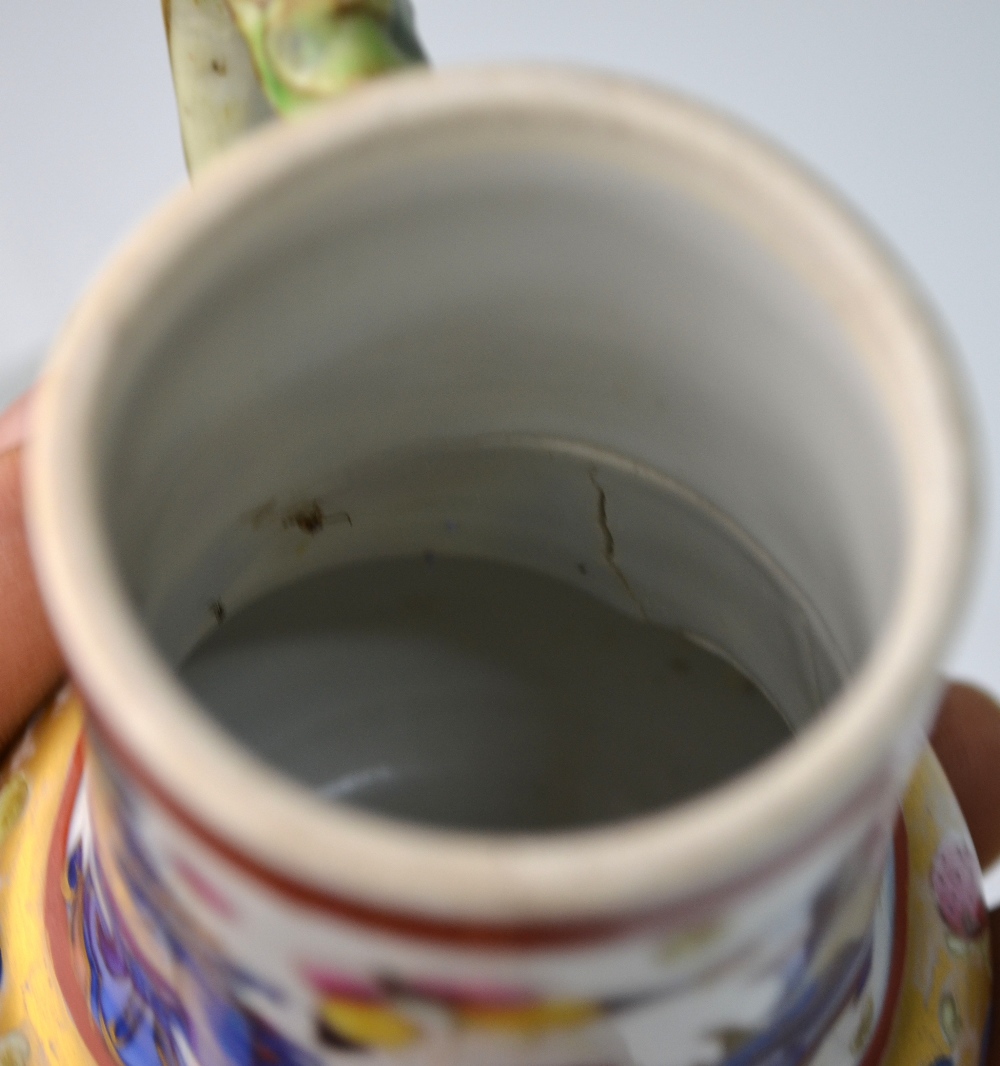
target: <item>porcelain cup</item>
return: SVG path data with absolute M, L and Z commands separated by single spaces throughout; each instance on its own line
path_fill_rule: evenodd
M 964 601 L 977 500 L 968 418 L 946 340 L 900 265 L 824 183 L 740 124 L 663 90 L 569 69 L 503 68 L 404 74 L 368 86 L 308 118 L 250 136 L 160 209 L 113 259 L 62 331 L 40 392 L 28 462 L 31 539 L 45 598 L 87 711 L 87 755 L 67 841 L 68 876 L 88 957 L 92 1013 L 125 1064 L 383 1063 L 685 1066 L 856 1062 L 881 1052 L 894 969 L 894 826 L 939 696 L 938 664 Z M 176 665 L 224 617 L 273 588 L 346 560 L 415 549 L 442 518 L 419 457 L 454 440 L 547 442 L 588 468 L 591 455 L 615 455 L 616 471 L 650 470 L 709 522 L 670 526 L 656 494 L 630 502 L 607 486 L 503 479 L 495 465 L 451 481 L 488 516 L 457 548 L 558 568 L 559 547 L 587 553 L 610 601 L 634 593 L 654 618 L 685 628 L 739 662 L 784 705 L 797 735 L 768 759 L 687 802 L 638 818 L 563 832 L 495 834 L 438 830 L 330 804 L 258 760 L 213 722 L 178 679 Z M 403 465 L 391 494 L 364 496 L 366 472 L 388 455 Z M 713 537 L 718 526 L 770 575 L 764 588 Z M 332 521 L 348 484 L 376 520 Z M 773 589 L 794 590 L 800 615 L 777 607 Z M 594 532 L 602 506 L 615 527 Z

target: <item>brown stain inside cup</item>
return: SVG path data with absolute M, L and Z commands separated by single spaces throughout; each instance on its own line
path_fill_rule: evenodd
M 346 511 L 338 511 L 331 514 L 326 513 L 318 500 L 314 499 L 289 511 L 282 520 L 282 528 L 296 528 L 310 536 L 314 536 L 323 530 L 325 526 L 341 523 L 345 523 L 349 526 L 353 526 L 351 515 Z

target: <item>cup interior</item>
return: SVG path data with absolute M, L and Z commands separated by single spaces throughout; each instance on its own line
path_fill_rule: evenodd
M 499 105 L 451 110 L 348 135 L 286 169 L 200 231 L 162 271 L 116 339 L 116 364 L 92 416 L 101 521 L 116 571 L 138 618 L 162 658 L 177 669 L 217 628 L 262 597 L 308 578 L 379 559 L 446 557 L 518 566 L 586 592 L 627 615 L 687 634 L 750 677 L 793 731 L 806 727 L 866 661 L 892 611 L 907 550 L 902 477 L 879 372 L 845 326 L 841 310 L 796 265 L 815 236 L 776 221 L 774 191 L 759 191 L 731 165 L 666 128 L 656 132 L 579 109 Z M 226 726 L 241 739 L 282 729 L 296 709 L 276 691 L 256 710 L 234 710 Z M 340 744 L 372 764 L 371 733 L 356 722 L 337 731 Z M 505 727 L 476 720 L 464 733 L 469 751 L 491 747 Z M 671 709 L 694 735 L 707 729 L 696 700 Z M 515 775 L 483 818 L 503 825 Z M 314 733 L 290 744 L 293 770 L 310 759 Z M 654 776 L 657 757 L 631 744 L 635 765 Z M 445 746 L 463 729 L 438 723 L 433 732 Z M 596 764 L 583 761 L 574 780 L 593 778 Z M 409 736 L 400 722 L 383 735 Z

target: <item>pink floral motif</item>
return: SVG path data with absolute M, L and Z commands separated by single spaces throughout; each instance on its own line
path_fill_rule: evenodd
M 482 982 L 469 983 L 427 979 L 405 981 L 384 976 L 380 978 L 351 976 L 322 966 L 307 964 L 299 971 L 317 995 L 316 1031 L 324 1045 L 339 1050 L 402 1050 L 420 1041 L 436 1028 L 473 1030 L 534 1038 L 553 1031 L 587 1025 L 601 1018 L 609 1005 L 578 999 L 546 999 L 526 991 Z
M 320 966 L 307 965 L 302 968 L 302 976 L 315 992 L 325 998 L 347 998 L 361 1000 L 376 1000 L 382 998 L 383 992 L 378 982 L 373 979 L 352 976 Z
M 956 935 L 970 939 L 977 937 L 986 927 L 988 915 L 981 893 L 979 863 L 971 844 L 957 833 L 950 833 L 944 839 L 938 849 L 933 862 L 930 879 L 939 911 L 948 928 Z
M 182 858 L 175 856 L 173 865 L 176 872 L 188 888 L 203 903 L 222 917 L 231 920 L 236 918 L 236 909 L 229 899 L 195 868 Z

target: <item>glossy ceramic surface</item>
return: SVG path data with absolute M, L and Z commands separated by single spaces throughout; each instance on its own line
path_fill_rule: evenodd
M 369 78 L 425 61 L 424 52 L 415 31 L 413 10 L 409 0 L 356 0 L 345 4 L 291 0 L 163 0 L 163 12 L 186 159 L 190 171 L 194 173 L 247 131 L 279 115 L 292 116 L 321 104 Z
M 864 1046 L 890 988 L 903 863 L 887 865 L 900 798 L 922 752 L 939 685 L 935 668 L 960 606 L 971 555 L 975 494 L 969 432 L 946 348 L 929 314 L 890 258 L 823 186 L 739 126 L 668 94 L 577 72 L 498 70 L 400 76 L 355 93 L 337 107 L 240 145 L 152 220 L 94 287 L 65 331 L 39 397 L 29 457 L 31 534 L 42 588 L 91 719 L 81 798 L 68 794 L 67 899 L 90 970 L 91 1009 L 105 1030 L 175 1057 L 220 1064 L 301 1055 L 424 1063 L 653 1066 L 799 1061 Z M 220 618 L 274 589 L 348 561 L 421 551 L 455 500 L 474 500 L 488 519 L 461 527 L 459 551 L 548 570 L 592 562 L 607 603 L 695 633 L 757 676 L 818 678 L 813 637 L 837 668 L 833 697 L 805 704 L 796 740 L 753 769 L 687 802 L 643 818 L 579 832 L 504 836 L 442 832 L 328 805 L 251 757 L 207 719 L 174 670 Z M 753 604 L 766 603 L 691 525 L 664 537 L 662 491 L 627 497 L 615 480 L 641 467 L 711 514 L 798 593 L 810 623 L 779 643 Z M 947 844 L 933 876 L 959 948 L 981 944 L 967 841 Z M 465 479 L 465 495 L 427 493 L 425 449 L 476 442 L 490 476 Z M 575 456 L 583 477 L 504 477 L 498 442 Z M 389 455 L 411 473 L 384 495 L 372 467 Z M 363 505 L 350 522 L 320 522 L 350 490 Z M 959 1041 L 955 998 L 940 1000 L 952 1042 Z M 666 566 L 679 543 L 687 566 Z
M 678 1011 L 686 996 L 668 983 L 657 993 L 610 996 L 566 996 L 567 972 L 606 957 L 608 935 L 577 938 L 571 957 L 554 966 L 551 945 L 444 945 L 412 931 L 394 931 L 398 958 L 408 951 L 424 960 L 410 976 L 364 964 L 358 952 L 334 971 L 306 949 L 284 942 L 233 965 L 232 946 L 254 918 L 233 875 L 191 866 L 175 855 L 173 875 L 185 882 L 186 912 L 171 903 L 161 877 L 133 842 L 119 841 L 128 858 L 110 868 L 94 847 L 93 823 L 80 785 L 87 775 L 79 700 L 67 694 L 36 721 L 0 775 L 0 954 L 0 1049 L 8 1066 L 47 1063 L 65 1066 L 190 1066 L 209 1063 L 449 1062 L 463 1049 L 473 1062 L 656 1065 L 669 1062 L 798 1063 L 924 1066 L 979 1063 L 989 1010 L 988 939 L 975 855 L 952 794 L 932 754 L 923 755 L 904 800 L 873 923 L 852 949 L 802 956 L 791 970 L 774 976 L 786 989 L 778 1015 L 768 1018 L 748 1003 L 724 1005 L 725 1017 L 741 1010 L 743 1026 L 721 1024 L 709 1015 L 688 1019 L 686 1052 L 643 1042 L 642 1031 L 667 1008 L 679 1037 Z M 679 938 L 651 922 L 651 961 L 667 974 L 673 959 L 718 934 L 704 925 Z M 479 981 L 474 971 L 489 955 L 508 975 L 505 983 Z M 341 917 L 341 937 L 373 941 L 371 925 Z M 453 968 L 449 980 L 439 973 L 446 958 Z

